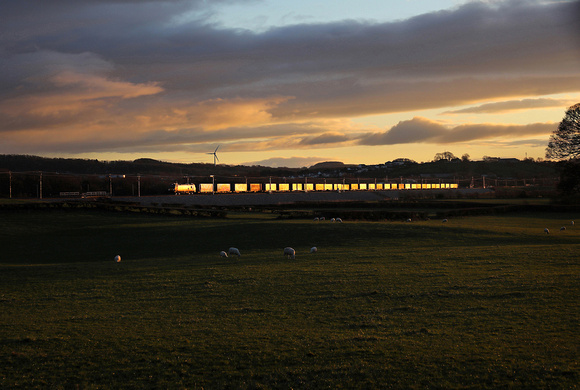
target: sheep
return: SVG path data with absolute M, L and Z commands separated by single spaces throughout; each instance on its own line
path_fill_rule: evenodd
M 411 222 L 413 221 L 409 218 L 405 221 L 407 222 Z
M 336 222 L 341 223 L 343 222 L 341 218 L 336 218 Z
M 549 234 L 549 229 L 547 228 L 545 228 L 544 231 L 546 234 Z
M 226 257 L 227 259 L 228 255 L 225 251 L 221 251 L 220 253 L 220 257 Z
M 337 220 L 335 218 L 331 218 L 331 222 L 333 223 Z
M 566 230 L 566 227 L 564 226 L 563 225 L 560 229 L 560 231 L 562 231 Z
M 574 221 L 571 221 L 571 225 L 574 225 L 575 224 Z
M 228 254 L 231 255 L 237 255 L 239 258 L 241 255 L 241 254 L 238 248 L 232 247 L 230 247 L 228 251 Z
M 321 222 L 322 221 L 326 220 L 325 219 L 324 215 L 323 217 L 320 217 Z
M 317 247 L 313 247 L 310 249 L 310 253 L 316 253 L 317 251 Z
M 443 223 L 447 223 L 448 221 L 448 219 L 443 219 L 442 221 Z
M 121 262 L 121 257 L 120 255 L 116 255 L 114 258 L 115 262 Z
M 318 222 L 319 220 L 318 216 L 317 218 L 316 216 L 313 220 L 313 221 Z
M 285 247 L 283 251 L 284 256 L 288 256 L 286 257 L 290 259 L 295 259 L 295 251 L 294 249 L 290 247 Z

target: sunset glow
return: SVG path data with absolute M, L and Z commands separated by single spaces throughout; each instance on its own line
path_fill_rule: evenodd
M 50 157 L 96 158 L 102 160 L 131 160 L 144 157 L 174 162 L 212 162 L 211 152 L 220 144 L 220 163 L 301 167 L 332 159 L 348 163 L 378 164 L 401 157 L 429 162 L 436 153 L 446 151 L 480 160 L 483 156 L 543 158 L 548 139 L 569 106 L 580 102 L 580 1 L 427 1 L 365 0 L 354 2 L 296 1 L 284 6 L 274 0 L 260 0 L 86 1 L 66 0 L 39 2 L 24 0 L 0 4 L 0 154 L 31 154 Z

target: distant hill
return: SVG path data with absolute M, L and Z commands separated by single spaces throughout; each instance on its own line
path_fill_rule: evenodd
M 0 155 L 0 171 L 12 171 L 16 172 L 35 171 L 81 174 L 123 174 L 134 175 L 139 174 L 162 175 L 199 176 L 219 175 L 228 176 L 238 175 L 243 176 L 291 176 L 297 173 L 299 169 L 285 168 L 275 168 L 260 166 L 225 165 L 221 164 L 215 166 L 209 163 L 171 163 L 148 158 L 142 158 L 132 161 L 103 161 L 94 159 L 80 159 L 50 158 L 28 155 Z
M 321 162 L 309 167 L 309 169 L 314 170 L 315 170 L 338 169 L 350 167 L 354 167 L 356 165 L 346 165 L 342 162 L 338 161 L 329 161 L 327 162 Z
M 210 163 L 171 163 L 148 158 L 142 158 L 132 161 L 104 161 L 89 159 L 48 158 L 28 155 L 0 155 L 0 172 L 26 172 L 37 171 L 90 175 L 95 174 L 99 175 L 116 174 L 134 175 L 201 176 L 217 175 L 222 176 L 262 177 L 271 176 L 283 177 L 304 176 L 314 177 L 320 173 L 326 177 L 425 177 L 461 177 L 465 178 L 486 176 L 490 177 L 521 178 L 559 177 L 556 162 L 537 162 L 530 160 L 507 159 L 495 161 L 464 161 L 451 162 L 443 161 L 387 167 L 383 165 L 360 165 L 345 164 L 339 161 L 330 161 L 318 163 L 308 168 L 275 168 L 262 166 L 214 165 Z

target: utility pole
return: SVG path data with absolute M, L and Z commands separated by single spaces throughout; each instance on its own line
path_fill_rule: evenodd
M 12 196 L 12 175 L 10 170 L 9 172 L 9 197 L 11 200 Z
M 142 176 L 138 175 L 138 197 L 141 197 L 141 191 L 140 193 L 141 187 L 141 180 L 140 182 L 141 177 Z
M 39 198 L 42 199 L 42 191 L 43 193 L 42 184 L 42 171 L 40 171 L 39 182 Z

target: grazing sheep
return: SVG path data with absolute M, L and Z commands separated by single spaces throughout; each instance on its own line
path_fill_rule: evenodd
M 319 222 L 319 218 L 317 217 L 316 216 L 313 220 L 317 222 L 318 220 Z
M 412 222 L 412 220 L 410 218 L 405 221 L 407 222 Z
M 325 217 L 320 217 L 320 220 L 323 221 L 325 220 Z
M 331 218 L 331 222 L 334 223 L 336 219 L 335 218 Z
M 114 259 L 116 263 L 117 261 L 117 263 L 120 262 L 121 262 L 121 257 L 120 255 L 116 255 Z
M 571 221 L 571 225 L 574 225 L 575 224 L 574 221 Z
M 317 247 L 313 247 L 310 249 L 310 253 L 316 253 L 317 251 Z
M 560 231 L 566 230 L 566 227 L 564 226 L 563 225 L 560 229 Z
M 448 219 L 443 219 L 442 222 L 444 223 L 448 222 Z
M 237 255 L 239 257 L 242 255 L 238 249 L 239 248 L 231 247 L 230 247 L 228 251 L 228 254 L 231 255 Z
M 341 223 L 343 222 L 341 218 L 336 218 L 336 222 Z
M 220 257 L 228 257 L 228 255 L 225 251 L 221 251 L 220 253 Z
M 544 231 L 546 234 L 549 234 L 549 229 L 547 228 L 545 228 Z
M 290 259 L 295 259 L 295 251 L 294 249 L 290 247 L 286 247 L 283 252 L 284 256 L 288 256 L 286 257 Z

